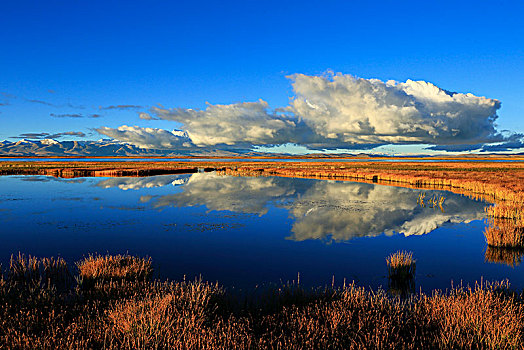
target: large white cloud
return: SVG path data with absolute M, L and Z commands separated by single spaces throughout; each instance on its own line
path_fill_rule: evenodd
M 283 108 L 270 109 L 266 101 L 237 103 L 225 105 L 209 105 L 204 109 L 154 107 L 147 113 L 142 113 L 140 117 L 147 120 L 167 120 L 179 122 L 189 138 L 184 141 L 167 130 L 123 126 L 117 129 L 99 128 L 99 133 L 144 147 L 176 148 L 180 145 L 206 147 L 227 147 L 250 148 L 254 145 L 278 145 L 292 143 L 306 146 L 311 149 L 355 148 L 368 149 L 387 144 L 427 144 L 462 149 L 455 145 L 477 145 L 507 141 L 506 137 L 496 130 L 497 111 L 501 105 L 498 100 L 476 96 L 470 93 L 455 93 L 444 90 L 429 82 L 409 80 L 402 82 L 357 78 L 351 75 L 331 74 L 316 76 L 297 74 L 290 76 L 295 96 L 291 100 L 290 105 Z
M 318 134 L 330 139 L 348 143 L 369 144 L 392 143 L 469 144 L 499 141 L 502 137 L 497 133 L 494 123 L 497 117 L 496 112 L 500 107 L 500 101 L 470 94 L 453 93 L 443 90 L 429 82 L 408 80 L 404 83 L 393 81 L 384 82 L 376 79 L 367 79 L 357 78 L 350 75 L 335 74 L 324 76 L 310 76 L 302 74 L 290 75 L 296 96 L 291 103 L 295 113 Z
M 230 145 L 239 144 L 279 144 L 289 142 L 295 133 L 297 119 L 269 110 L 267 102 L 260 100 L 256 102 L 248 102 L 225 105 L 214 105 L 208 104 L 205 110 L 177 108 L 168 109 L 153 107 L 152 113 L 162 119 L 176 121 L 182 123 L 193 143 L 199 146 L 206 146 L 222 144 Z

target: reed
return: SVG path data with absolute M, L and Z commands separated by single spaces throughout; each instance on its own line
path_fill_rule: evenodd
M 249 337 L 245 323 L 235 323 L 234 317 L 230 316 L 223 318 L 218 314 L 226 291 L 216 284 L 210 284 L 199 279 L 191 282 L 170 283 L 141 297 L 118 301 L 108 310 L 107 314 L 109 321 L 109 335 L 118 348 L 137 349 L 168 348 L 220 349 L 237 348 L 241 347 Z
M 471 348 L 473 344 L 478 344 L 472 348 L 505 349 L 520 348 L 522 344 L 523 330 L 522 326 L 524 309 L 522 303 L 515 303 L 512 295 L 509 291 L 507 281 L 493 284 L 487 283 L 477 284 L 473 287 L 461 287 L 453 289 L 448 295 L 436 291 L 431 297 L 423 296 L 419 304 L 420 310 L 439 330 L 438 335 L 435 339 L 435 348 L 458 349 Z
M 92 287 L 96 282 L 119 281 L 145 281 L 151 278 L 153 271 L 151 263 L 151 258 L 140 258 L 126 254 L 124 255 L 91 255 L 76 264 L 79 271 L 79 279 L 81 286 Z
M 488 225 L 484 231 L 485 238 L 488 246 L 506 248 L 524 248 L 524 227 L 515 223 L 515 220 L 497 218 L 499 219 L 492 219 L 488 220 Z
M 502 202 L 492 206 L 485 207 L 484 210 L 488 217 L 497 218 L 501 218 L 510 219 L 514 220 L 515 225 L 524 226 L 524 203 L 520 202 L 509 201 L 507 202 Z
M 27 286 L 33 286 L 42 285 L 47 287 L 54 286 L 61 290 L 69 287 L 73 281 L 72 275 L 64 259 L 60 258 L 37 258 L 30 255 L 27 257 L 23 254 L 19 253 L 16 257 L 11 255 L 8 278 L 12 283 L 16 283 Z
M 203 349 L 341 349 L 386 348 L 416 349 L 425 348 L 461 348 L 504 349 L 522 348 L 524 344 L 524 303 L 520 294 L 511 292 L 504 283 L 494 284 L 484 283 L 471 288 L 452 288 L 448 293 L 438 292 L 431 295 L 421 294 L 402 299 L 390 296 L 382 290 L 370 291 L 351 283 L 341 288 L 305 289 L 294 283 L 267 289 L 253 303 L 246 303 L 243 297 L 225 290 L 217 284 L 201 281 L 162 282 L 142 279 L 142 274 L 124 274 L 129 279 L 111 280 L 96 284 L 96 288 L 103 292 L 93 293 L 72 287 L 67 294 L 41 285 L 27 290 L 17 280 L 35 265 L 34 259 L 15 259 L 19 274 L 10 273 L 5 281 L 0 284 L 0 348 L 13 349 L 88 349 L 150 349 L 154 348 Z M 122 258 L 98 257 L 108 261 L 122 261 Z
M 405 251 L 397 251 L 386 258 L 388 269 L 388 275 L 390 279 L 395 279 L 400 280 L 414 278 L 416 266 L 416 261 L 413 257 L 413 253 Z

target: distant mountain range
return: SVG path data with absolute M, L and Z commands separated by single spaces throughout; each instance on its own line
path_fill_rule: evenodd
M 26 140 L 24 139 L 16 142 L 6 141 L 0 142 L 0 156 L 3 157 L 138 157 L 154 157 L 201 156 L 218 156 L 223 157 L 248 155 L 252 156 L 258 152 L 253 152 L 238 150 L 230 151 L 215 149 L 204 149 L 202 150 L 191 148 L 180 150 L 167 150 L 149 149 L 141 148 L 131 144 L 119 142 L 111 140 L 87 141 L 57 141 L 52 139 L 36 140 Z
M 415 155 L 401 155 L 361 154 L 357 155 L 349 153 L 339 154 L 319 153 L 300 156 L 283 153 L 265 153 L 244 149 L 194 148 L 181 148 L 174 150 L 148 149 L 138 147 L 128 143 L 104 139 L 96 141 L 57 141 L 53 139 L 33 140 L 24 139 L 16 142 L 6 141 L 0 141 L 0 157 L 125 157 L 220 157 L 224 158 L 233 157 L 267 157 L 276 158 L 280 157 L 305 158 L 336 158 L 367 157 L 411 157 Z M 491 154 L 486 152 L 481 154 L 464 154 L 460 156 L 469 158 L 484 157 L 508 156 L 511 154 Z M 436 155 L 418 155 L 417 157 L 439 157 Z M 511 156 L 523 156 L 523 152 Z

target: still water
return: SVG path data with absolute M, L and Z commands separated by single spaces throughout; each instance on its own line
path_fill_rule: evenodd
M 312 286 L 331 285 L 334 275 L 335 285 L 341 285 L 345 279 L 367 287 L 387 286 L 387 271 L 385 257 L 398 250 L 411 250 L 417 260 L 416 290 L 445 289 L 458 284 L 472 284 L 479 279 L 490 280 L 509 279 L 513 288 L 524 288 L 524 271 L 522 265 L 512 266 L 486 261 L 483 231 L 486 225 L 483 213 L 485 203 L 445 191 L 428 191 L 354 182 L 270 177 L 229 177 L 210 172 L 187 175 L 169 175 L 135 178 L 92 178 L 60 179 L 43 176 L 0 176 L 0 261 L 4 267 L 8 265 L 10 254 L 20 252 L 37 256 L 61 256 L 71 263 L 91 253 L 127 253 L 152 257 L 157 277 L 173 279 L 192 278 L 201 275 L 204 279 L 239 288 L 249 288 L 261 283 L 277 283 L 296 280 L 299 272 L 301 285 Z M 427 206 L 427 199 L 445 197 L 442 208 Z M 419 194 L 426 192 L 426 206 L 419 204 Z

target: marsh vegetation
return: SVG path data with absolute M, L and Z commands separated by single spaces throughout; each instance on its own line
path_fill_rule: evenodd
M 329 287 L 306 289 L 294 283 L 266 289 L 255 296 L 232 294 L 216 283 L 209 283 L 201 280 L 165 282 L 151 280 L 151 260 L 129 256 L 91 256 L 77 263 L 72 272 L 62 259 L 39 259 L 20 255 L 12 258 L 6 279 L 0 279 L 0 343 L 4 348 L 43 349 L 95 348 L 112 349 L 140 349 L 163 348 L 190 349 L 258 349 L 281 348 L 297 349 L 312 348 L 338 349 L 381 348 L 517 348 L 524 345 L 524 305 L 521 295 L 511 291 L 506 283 L 484 283 L 471 287 L 455 287 L 446 293 L 436 292 L 431 295 L 418 294 L 406 298 L 392 297 L 382 290 L 370 291 L 352 284 L 339 288 Z

